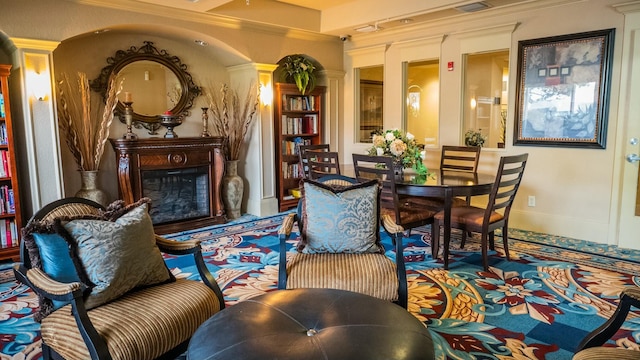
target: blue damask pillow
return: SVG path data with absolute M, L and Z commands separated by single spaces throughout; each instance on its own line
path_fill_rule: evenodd
M 75 219 L 63 224 L 77 245 L 77 255 L 90 282 L 91 293 L 85 300 L 85 305 L 88 310 L 114 299 L 137 287 L 146 286 L 175 280 L 166 265 L 159 249 L 156 245 L 152 221 L 147 210 L 147 204 L 141 204 L 113 221 L 88 219 Z
M 380 188 L 377 180 L 346 186 L 335 187 L 311 180 L 305 179 L 302 182 L 302 219 L 304 226 L 301 230 L 301 239 L 298 245 L 298 251 L 305 253 L 368 253 L 385 252 L 380 242 L 379 226 L 380 218 Z

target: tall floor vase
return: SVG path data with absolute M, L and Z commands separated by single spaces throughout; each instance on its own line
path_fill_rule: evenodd
M 85 198 L 96 202 L 104 206 L 108 206 L 108 196 L 106 192 L 98 188 L 98 170 L 94 171 L 80 171 L 81 181 L 81 189 L 74 195 L 77 197 Z
M 237 170 L 238 160 L 230 160 L 226 162 L 225 174 L 222 180 L 222 199 L 225 206 L 226 215 L 228 219 L 235 219 L 241 217 L 241 209 L 244 187 L 243 179 L 238 175 Z

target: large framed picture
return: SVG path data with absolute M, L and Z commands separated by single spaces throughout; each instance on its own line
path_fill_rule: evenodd
M 518 52 L 518 61 L 516 115 L 514 145 L 567 146 L 605 149 L 610 86 L 611 68 L 615 28 L 582 33 L 519 41 Z

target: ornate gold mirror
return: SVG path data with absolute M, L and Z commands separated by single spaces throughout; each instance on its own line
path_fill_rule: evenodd
M 119 84 L 121 79 L 123 87 L 119 95 L 115 111 L 115 115 L 123 122 L 125 94 L 129 96 L 134 105 L 133 124 L 136 128 L 146 128 L 152 136 L 160 127 L 160 115 L 168 111 L 177 116 L 187 116 L 193 104 L 194 100 L 202 90 L 194 84 L 191 74 L 186 71 L 187 67 L 177 56 L 172 56 L 165 50 L 159 50 L 149 41 L 144 41 L 144 45 L 139 48 L 133 46 L 126 50 L 118 50 L 115 55 L 107 59 L 108 65 L 103 68 L 98 78 L 90 82 L 91 89 L 100 93 L 105 98 L 109 79 L 112 74 L 116 76 Z

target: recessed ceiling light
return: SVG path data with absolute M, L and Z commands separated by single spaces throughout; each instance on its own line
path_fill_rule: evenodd
M 209 44 L 205 41 L 201 40 L 195 40 L 195 43 L 201 46 L 206 46 Z

